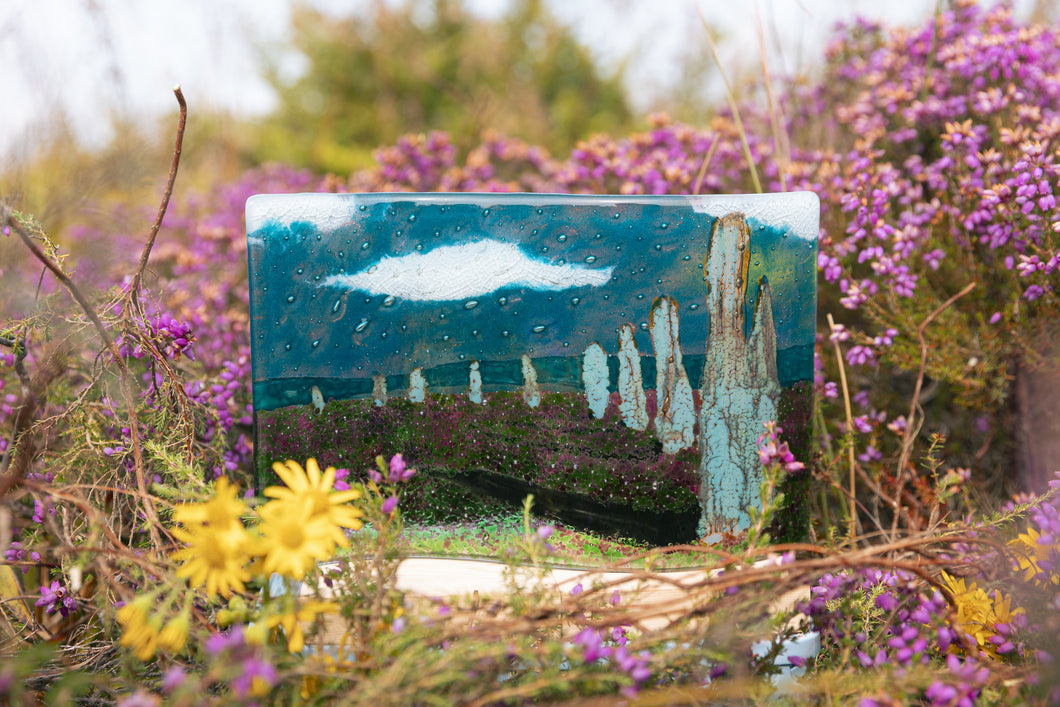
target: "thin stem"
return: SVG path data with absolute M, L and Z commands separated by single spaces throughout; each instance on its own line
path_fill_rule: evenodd
M 856 464 L 853 440 L 853 421 L 851 403 L 844 362 L 839 344 L 838 338 L 833 336 L 833 344 L 838 366 L 845 409 L 848 443 L 847 441 L 849 470 L 849 502 L 848 537 L 852 550 L 856 545 L 856 520 L 857 516 L 856 499 Z M 831 334 L 835 334 L 835 325 L 831 312 L 827 316 Z
M 741 142 L 745 158 L 747 162 L 755 191 L 759 194 L 763 191 L 752 156 L 746 133 L 743 127 L 739 111 L 734 94 L 717 52 L 717 48 L 709 29 L 709 25 L 698 6 L 697 11 L 703 26 L 714 59 L 726 89 L 727 100 L 733 113 L 733 117 Z
M 786 178 L 785 174 L 788 164 L 788 160 L 780 139 L 780 122 L 778 118 L 779 112 L 774 97 L 767 59 L 759 5 L 757 0 L 755 4 L 756 16 L 756 27 L 764 81 L 767 97 L 770 120 L 774 143 L 775 157 L 778 163 L 778 173 L 782 192 L 787 192 Z
M 900 501 L 903 488 L 906 469 L 915 437 L 913 424 L 926 372 L 928 353 L 928 346 L 924 335 L 927 327 L 944 311 L 961 298 L 967 295 L 976 287 L 977 283 L 973 281 L 943 303 L 926 317 L 918 326 L 916 332 L 917 339 L 920 349 L 920 364 L 904 432 L 900 457 L 896 473 L 899 485 L 895 495 L 896 500 Z M 897 513 L 893 522 L 893 528 L 897 523 Z
M 698 172 L 693 188 L 692 194 L 699 194 L 709 164 L 719 143 L 721 138 L 720 134 L 716 134 Z

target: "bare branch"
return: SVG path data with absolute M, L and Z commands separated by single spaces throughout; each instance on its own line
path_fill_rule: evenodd
M 131 373 L 115 343 L 92 306 L 62 268 L 44 253 L 7 206 L 0 207 L 1 220 L 16 234 L 39 261 L 64 285 L 92 323 L 121 372 L 122 390 L 128 411 L 130 432 L 138 492 L 144 505 L 149 531 L 156 548 L 161 547 L 162 541 L 158 529 L 158 518 L 146 484 L 135 396 Z M 0 497 L 18 482 L 19 473 L 7 473 L 0 481 Z
M 186 125 L 187 113 L 187 106 L 179 84 L 173 90 L 180 108 L 180 113 L 177 130 L 173 157 L 167 183 L 158 212 L 143 250 L 129 289 L 130 295 L 135 302 L 137 297 L 143 274 L 166 212 L 171 198 L 182 152 L 182 144 Z

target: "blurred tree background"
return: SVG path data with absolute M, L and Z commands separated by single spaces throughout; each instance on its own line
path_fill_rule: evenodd
M 374 0 L 367 10 L 340 17 L 304 4 L 293 9 L 290 47 L 265 46 L 260 49 L 261 71 L 278 95 L 276 110 L 262 117 L 236 116 L 192 102 L 178 188 L 204 188 L 235 179 L 248 168 L 271 161 L 343 176 L 372 164 L 372 153 L 405 133 L 447 131 L 458 150 L 470 149 L 487 128 L 547 149 L 564 158 L 578 141 L 598 132 L 624 134 L 640 123 L 628 101 L 622 67 L 606 72 L 570 28 L 550 13 L 544 0 L 511 0 L 503 15 L 490 19 L 471 12 L 465 0 Z M 19 155 L 9 155 L 0 166 L 0 192 L 20 210 L 35 214 L 57 238 L 87 210 L 106 211 L 115 231 L 146 228 L 137 210 L 112 212 L 101 205 L 119 202 L 131 205 L 157 204 L 157 183 L 164 177 L 171 156 L 174 116 L 149 121 L 111 111 L 112 139 L 101 148 L 79 144 L 74 127 L 78 117 L 56 108 Z M 304 70 L 293 77 L 282 69 L 280 57 L 292 50 L 304 57 Z
M 621 71 L 606 76 L 569 29 L 551 15 L 541 0 L 514 0 L 508 12 L 499 20 L 482 19 L 470 13 L 462 0 L 411 0 L 396 6 L 377 0 L 368 18 L 354 17 L 339 20 L 304 5 L 294 11 L 294 47 L 308 59 L 308 71 L 295 80 L 283 80 L 274 65 L 266 75 L 279 96 L 280 109 L 255 126 L 248 156 L 253 164 L 272 160 L 342 175 L 371 164 L 372 151 L 406 133 L 440 130 L 449 132 L 458 148 L 468 148 L 488 128 L 564 154 L 581 139 L 595 132 L 620 132 L 632 127 L 633 115 L 626 98 Z

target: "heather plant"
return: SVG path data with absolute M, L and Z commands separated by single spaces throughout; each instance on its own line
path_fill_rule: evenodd
M 824 134 L 827 148 L 805 153 L 798 182 L 823 194 L 822 248 L 819 262 L 825 307 L 847 310 L 846 324 L 828 332 L 850 370 L 856 410 L 851 422 L 859 456 L 889 461 L 894 471 L 876 474 L 876 482 L 896 497 L 915 484 L 912 445 L 916 429 L 942 428 L 916 410 L 928 382 L 951 413 L 964 409 L 949 442 L 949 457 L 982 480 L 983 460 L 1012 464 L 1019 459 L 990 454 L 992 441 L 1001 448 L 1026 420 L 1008 421 L 1006 411 L 1018 387 L 1011 385 L 1053 353 L 1050 343 L 1057 315 L 1056 274 L 1058 259 L 1055 150 L 1057 34 L 1051 25 L 1020 26 L 1007 6 L 988 8 L 960 1 L 940 12 L 921 29 L 894 31 L 862 22 L 845 29 L 828 48 L 825 76 L 812 87 L 793 94 L 803 108 L 788 115 L 816 117 L 814 126 L 797 117 L 791 126 L 792 136 Z M 901 380 L 894 368 L 916 376 L 913 399 L 904 415 L 887 411 L 898 402 L 877 380 Z M 1022 483 L 1042 490 L 1052 468 L 1024 469 Z

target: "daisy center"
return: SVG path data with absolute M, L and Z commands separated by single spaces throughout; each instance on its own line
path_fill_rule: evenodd
M 287 548 L 300 548 L 304 543 L 306 539 L 306 535 L 299 522 L 288 521 L 279 526 L 277 535 L 277 539 Z

